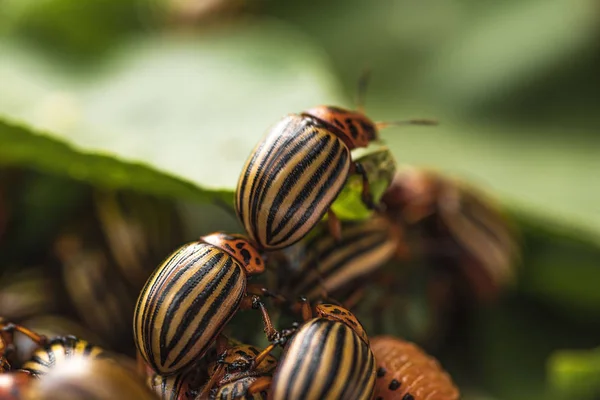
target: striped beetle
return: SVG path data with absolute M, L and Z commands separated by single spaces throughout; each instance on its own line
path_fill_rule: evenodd
M 41 347 L 34 352 L 30 360 L 23 364 L 22 369 L 29 372 L 36 377 L 44 375 L 56 368 L 60 368 L 71 359 L 86 359 L 105 358 L 109 354 L 101 348 L 91 344 L 84 340 L 69 335 L 51 339 L 47 344 Z
M 329 213 L 332 232 L 339 237 L 339 222 L 330 207 L 344 186 L 348 177 L 355 173 L 362 176 L 362 200 L 369 209 L 376 208 L 370 188 L 368 176 L 361 162 L 352 161 L 351 150 L 368 146 L 370 142 L 378 141 L 378 129 L 391 125 L 410 124 L 436 124 L 428 120 L 414 120 L 391 123 L 375 123 L 363 114 L 362 99 L 368 75 L 364 74 L 359 84 L 359 105 L 355 111 L 332 106 L 319 106 L 297 114 L 290 114 L 274 125 L 254 149 L 244 165 L 236 188 L 235 207 L 239 219 L 252 239 L 264 250 L 274 250 L 284 248 L 299 241 L 321 220 L 325 213 Z
M 347 298 L 339 297 L 340 291 L 357 293 L 354 289 L 355 283 L 370 275 L 396 254 L 405 250 L 401 247 L 400 233 L 388 219 L 381 216 L 373 216 L 365 221 L 347 221 L 343 222 L 344 235 L 340 241 L 331 236 L 323 224 L 315 235 L 295 245 L 303 247 L 300 265 L 295 274 L 284 277 L 287 281 L 283 283 L 283 287 L 280 291 L 286 293 L 291 293 L 295 296 L 305 296 L 308 300 L 312 301 L 332 295 L 337 299 L 350 300 L 351 295 Z M 359 285 L 359 291 L 364 285 Z
M 219 359 L 209 364 L 208 371 L 210 379 L 201 392 L 199 399 L 209 398 L 211 400 L 230 400 L 242 398 L 246 399 L 267 400 L 267 392 L 271 383 L 271 377 L 278 361 L 269 354 L 276 344 L 272 344 L 260 352 L 255 346 L 240 344 L 230 346 L 224 336 L 220 336 L 217 341 L 217 352 Z
M 421 247 L 425 255 L 437 265 L 450 263 L 455 266 L 470 285 L 477 298 L 486 301 L 496 298 L 502 287 L 511 281 L 514 273 L 513 267 L 518 259 L 518 248 L 513 227 L 490 198 L 476 189 L 456 180 L 444 176 L 434 171 L 407 166 L 399 171 L 382 199 L 387 215 L 404 229 L 409 242 L 411 237 L 415 237 L 416 245 L 410 244 L 411 248 Z
M 267 337 L 273 337 L 276 333 L 258 296 L 257 288 L 247 285 L 247 276 L 264 272 L 264 263 L 259 253 L 244 236 L 214 233 L 182 246 L 171 255 L 153 272 L 140 294 L 135 308 L 134 323 L 134 339 L 140 356 L 152 369 L 165 376 L 181 372 L 203 357 L 228 322 L 240 308 L 261 308 Z
M 22 400 L 56 400 L 69 399 L 74 400 L 78 399 L 99 400 L 126 399 L 155 400 L 157 398 L 144 381 L 135 371 L 126 364 L 120 363 L 113 359 L 105 359 L 77 357 L 70 357 L 57 366 L 33 381 Z
M 341 307 L 329 304 L 316 305 L 317 318 L 310 319 L 313 314 L 304 302 L 303 315 L 306 322 L 295 332 L 289 342 L 285 345 L 283 354 L 273 377 L 271 388 L 271 395 L 274 400 L 313 399 L 337 399 L 366 400 L 371 398 L 374 389 L 376 369 L 374 356 L 369 346 L 369 340 L 360 322 L 348 311 Z
M 420 348 L 414 344 L 391 336 L 378 336 L 371 339 L 371 347 L 377 363 L 377 378 L 374 397 L 377 400 L 458 400 L 460 395 L 450 376 L 444 371 L 436 359 L 428 355 Z

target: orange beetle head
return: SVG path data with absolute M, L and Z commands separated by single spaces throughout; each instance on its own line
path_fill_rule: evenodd
M 378 133 L 374 122 L 372 121 L 361 112 L 344 109 L 332 106 L 320 106 L 309 109 L 301 114 L 312 117 L 324 124 L 343 141 L 350 150 L 361 147 L 366 147 L 370 142 L 378 140 Z

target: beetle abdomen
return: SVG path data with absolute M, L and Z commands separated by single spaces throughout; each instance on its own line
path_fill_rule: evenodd
M 151 276 L 140 294 L 134 316 L 134 335 L 137 347 L 144 360 L 156 371 L 163 375 L 168 375 L 180 372 L 204 355 L 225 325 L 237 311 L 245 291 L 246 278 L 241 266 L 225 252 L 209 244 L 198 242 L 194 242 L 183 246 L 167 259 Z
M 375 381 L 375 363 L 373 355 L 369 347 L 346 324 L 321 318 L 316 318 L 303 325 L 288 344 L 275 372 L 271 388 L 273 400 L 316 399 L 350 399 L 355 400 L 370 399 L 374 389 Z
M 296 242 L 306 235 L 321 219 L 341 190 L 346 181 L 350 165 L 350 151 L 338 137 L 311 118 L 297 115 L 290 115 L 277 124 L 255 149 L 242 171 L 236 193 L 236 211 L 250 237 L 262 248 L 272 250 L 286 247 Z

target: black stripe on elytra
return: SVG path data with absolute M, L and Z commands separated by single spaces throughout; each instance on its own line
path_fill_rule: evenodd
M 257 158 L 263 153 L 263 149 L 265 146 L 265 140 L 262 140 L 253 151 L 247 162 L 247 168 L 242 171 L 242 180 L 236 189 L 235 204 L 236 210 L 239 217 L 243 222 L 243 206 L 245 195 L 246 187 L 249 180 L 255 177 L 250 175 L 251 168 L 255 163 Z
M 320 354 L 311 350 L 311 343 L 318 340 L 321 347 L 323 343 L 322 339 L 330 328 L 325 324 L 323 324 L 324 320 L 315 320 L 300 329 L 290 344 L 298 347 L 298 353 L 300 357 L 293 359 L 289 359 L 281 360 L 285 363 L 292 364 L 291 372 L 287 374 L 285 382 L 278 382 L 279 385 L 283 385 L 285 389 L 285 394 L 284 398 L 290 398 L 292 389 L 296 380 L 304 380 L 310 382 L 315 378 L 311 376 L 311 371 L 309 368 L 305 374 L 301 376 L 299 374 L 305 364 L 310 362 L 310 358 L 316 358 L 319 360 Z M 305 394 L 301 394 L 301 398 Z M 295 342 L 301 342 L 298 344 Z
M 362 342 L 352 329 L 340 322 L 349 333 L 352 339 L 351 343 L 348 343 L 348 346 L 351 346 L 352 351 L 350 360 L 344 360 L 348 363 L 351 363 L 352 367 L 349 372 L 349 376 L 345 377 L 347 381 L 352 383 L 345 386 L 340 398 L 358 398 L 357 393 L 360 389 L 358 379 L 364 367 L 364 361 L 360 346 Z M 349 391 L 353 392 L 348 393 Z
M 251 185 L 249 193 L 255 193 L 255 189 L 256 181 L 255 176 L 250 176 L 250 172 L 258 160 L 259 163 L 257 173 L 260 174 L 265 167 L 265 163 L 269 157 L 276 157 L 280 152 L 285 150 L 285 142 L 293 138 L 297 132 L 299 126 L 302 131 L 302 120 L 298 121 L 297 116 L 289 116 L 287 125 L 277 131 L 273 130 L 280 125 L 279 123 L 265 136 L 254 151 L 252 156 L 247 164 L 248 166 L 244 172 L 244 178 L 239 191 L 240 205 L 245 197 L 240 194 L 246 194 L 246 188 L 248 180 L 251 180 Z M 275 136 L 275 140 L 270 144 L 270 148 L 265 149 L 266 142 L 273 138 Z M 291 131 L 292 135 L 288 134 Z
M 323 320 L 323 326 L 319 335 L 313 336 L 313 341 L 318 341 L 318 344 L 313 351 L 305 355 L 304 360 L 304 364 L 309 364 L 304 376 L 301 378 L 300 394 L 300 398 L 308 398 L 308 393 L 312 386 L 317 382 L 322 382 L 323 373 L 330 374 L 329 370 L 324 371 L 320 366 L 324 363 L 323 357 L 325 356 L 325 347 L 330 337 L 336 334 L 336 325 L 327 320 Z
M 342 269 L 353 259 L 362 254 L 372 252 L 376 250 L 381 246 L 382 242 L 376 239 L 370 243 L 366 240 L 358 240 L 353 243 L 346 243 L 339 246 L 333 246 L 329 247 L 321 254 L 317 254 L 301 269 L 304 271 L 319 271 L 318 275 L 309 273 L 303 274 L 304 280 L 297 286 L 296 291 L 301 292 L 314 287 L 317 281 L 325 280 Z M 335 255 L 339 250 L 347 248 L 353 249 L 345 257 L 332 264 L 327 262 L 327 258 Z M 328 265 L 327 269 L 322 268 L 323 265 Z M 356 277 L 354 274 L 349 281 Z M 371 271 L 363 271 L 366 273 Z
M 374 367 L 375 360 L 370 350 L 369 346 L 361 340 L 359 342 L 360 348 L 362 352 L 364 360 L 362 364 L 361 372 L 363 375 L 363 379 L 361 380 L 359 388 L 364 392 L 369 384 L 372 378 L 372 374 Z
M 340 366 L 352 360 L 344 360 L 344 349 L 346 345 L 346 338 L 345 329 L 338 325 L 336 328 L 335 333 L 333 361 L 327 373 L 324 384 L 317 398 L 326 398 L 327 391 L 331 388 L 334 383 L 339 377 L 338 377 Z
M 487 224 L 482 221 L 481 219 L 476 217 L 473 211 L 473 207 L 461 207 L 461 213 L 463 217 L 472 222 L 475 226 L 480 228 L 480 230 L 486 233 L 494 239 L 498 243 L 502 243 L 501 239 L 495 230 Z M 485 209 L 485 207 L 480 207 L 483 209 L 484 213 L 488 213 L 488 210 Z
M 314 190 L 318 190 L 316 197 L 312 204 L 319 203 L 325 193 L 323 187 L 317 188 L 317 184 L 321 179 L 325 173 L 333 171 L 337 167 L 343 162 L 343 151 L 340 153 L 341 143 L 339 140 L 334 140 L 327 149 L 327 157 L 317 168 L 313 175 L 304 187 L 299 190 L 296 196 L 288 207 L 286 213 L 276 228 L 267 232 L 272 238 L 280 233 L 293 217 L 297 221 L 298 208 L 306 204 L 308 198 Z M 330 141 L 331 137 L 327 136 L 320 141 L 325 144 Z M 309 218 L 310 214 L 304 213 L 305 220 Z M 275 207 L 270 211 L 277 212 Z M 331 165 L 337 160 L 337 164 Z M 326 181 L 325 185 L 329 184 Z
M 214 279 L 206 285 L 206 290 L 201 293 L 195 293 L 197 287 L 205 282 L 207 275 L 213 271 L 219 264 L 224 257 L 231 258 L 223 252 L 219 251 L 213 254 L 210 258 L 203 260 L 203 263 L 193 275 L 186 282 L 181 282 L 181 279 L 173 279 L 165 289 L 162 294 L 159 303 L 157 307 L 157 311 L 167 307 L 164 317 L 164 321 L 160 329 L 160 333 L 159 340 L 161 352 L 161 363 L 164 364 L 168 354 L 171 352 L 173 347 L 178 344 L 186 330 L 191 318 L 195 317 L 213 289 L 214 282 L 220 281 L 232 265 L 231 263 L 221 266 Z M 190 296 L 196 296 L 191 305 L 185 310 L 184 317 L 179 321 L 175 321 L 177 328 L 172 338 L 167 343 L 167 335 L 173 321 L 175 315 L 182 305 Z M 171 299 L 169 304 L 162 304 L 167 297 Z
M 232 259 L 227 259 L 227 268 L 233 268 L 233 272 L 216 298 L 202 318 L 198 325 L 198 329 L 195 330 L 190 339 L 185 345 L 181 352 L 170 365 L 176 365 L 192 348 L 200 339 L 204 334 L 206 327 L 211 326 L 215 323 L 219 325 L 210 337 L 206 338 L 204 347 L 200 350 L 200 354 L 204 354 L 207 349 L 214 341 L 224 326 L 226 322 L 230 320 L 236 312 L 243 295 L 243 290 L 239 292 L 236 301 L 229 310 L 223 310 L 223 302 L 225 298 L 233 295 L 232 290 L 240 279 L 244 279 L 240 268 L 237 263 L 234 263 Z M 216 290 L 222 278 L 218 281 L 214 281 L 209 290 L 209 295 Z M 196 314 L 190 316 L 190 322 Z M 220 318 L 215 318 L 215 315 L 220 315 Z M 186 317 L 184 321 L 188 319 L 186 311 Z
M 251 170 L 254 166 L 255 162 L 259 162 L 255 175 L 251 177 L 251 185 L 248 193 L 246 190 L 240 191 L 241 201 L 244 199 L 249 202 L 249 219 L 254 225 L 256 220 L 253 211 L 262 190 L 264 190 L 264 182 L 260 178 L 267 172 L 272 170 L 272 165 L 280 157 L 282 153 L 289 151 L 290 142 L 292 142 L 306 130 L 306 125 L 303 120 L 298 121 L 290 118 L 290 122 L 280 131 L 272 131 L 263 141 L 263 143 L 269 140 L 272 136 L 276 136 L 276 140 L 271 143 L 269 148 L 265 148 L 261 145 L 261 152 L 256 152 L 252 162 L 244 173 L 249 175 Z
M 309 167 L 313 159 L 312 155 L 324 145 L 319 144 L 317 148 L 307 150 L 307 144 L 313 140 L 318 136 L 319 132 L 313 129 L 305 129 L 296 135 L 290 143 L 284 143 L 287 147 L 286 151 L 280 157 L 272 160 L 271 164 L 276 162 L 276 165 L 268 165 L 265 169 L 260 171 L 260 175 L 255 178 L 260 184 L 260 193 L 254 192 L 254 196 L 252 212 L 252 221 L 256 222 L 258 217 L 258 208 L 264 203 L 266 195 L 271 195 L 270 188 L 276 179 L 283 180 L 283 183 L 280 192 L 290 190 L 304 170 Z M 289 161 L 301 152 L 306 152 L 307 156 L 302 159 L 300 163 L 293 166 L 293 169 Z M 273 210 L 274 206 L 272 206 L 269 213 Z M 272 219 L 270 213 L 268 219 Z M 276 197 L 273 201 L 278 201 Z M 279 203 L 283 200 L 279 198 Z
M 326 192 L 332 190 L 331 186 L 342 174 L 346 173 L 346 179 L 347 177 L 347 166 L 346 162 L 349 156 L 348 151 L 342 151 L 337 163 L 334 168 L 329 168 L 331 172 L 325 183 L 321 186 L 313 202 L 308 206 L 306 211 L 297 221 L 297 222 L 282 239 L 274 244 L 284 243 L 301 227 L 305 224 L 309 217 L 315 213 L 315 209 L 320 206 L 321 211 L 318 215 L 318 220 L 322 219 L 322 218 L 329 208 L 330 207 L 323 207 L 322 200 Z M 342 189 L 345 186 L 341 184 L 337 191 L 333 197 L 334 200 Z
M 341 269 L 354 259 L 363 254 L 373 252 L 381 246 L 381 242 L 374 241 L 370 243 L 366 242 L 359 242 L 355 243 L 350 247 L 352 251 L 348 253 L 345 257 L 341 259 L 330 268 L 324 271 L 319 270 L 322 278 L 328 278 L 336 272 Z M 365 273 L 370 271 L 364 271 Z
M 297 164 L 292 167 L 290 164 L 285 166 L 288 172 L 284 177 L 284 181 L 280 189 L 276 194 L 268 214 L 266 230 L 267 234 L 267 242 L 270 242 L 273 236 L 279 233 L 282 229 L 297 212 L 299 207 L 305 202 L 321 178 L 327 171 L 328 166 L 332 163 L 336 155 L 337 150 L 332 150 L 336 145 L 330 146 L 331 136 L 327 135 L 319 139 L 315 146 L 307 152 L 305 157 Z M 316 170 L 304 187 L 298 188 L 298 182 L 307 169 L 314 164 L 316 159 L 323 153 L 324 150 L 329 152 L 324 163 L 316 168 Z M 286 212 L 282 220 L 273 231 L 273 224 L 277 213 L 282 207 L 282 203 L 292 190 L 297 188 L 297 194 L 290 205 L 285 204 Z
M 152 338 L 155 333 L 153 327 L 156 326 L 158 315 L 168 295 L 173 291 L 173 287 L 177 287 L 182 285 L 181 276 L 187 271 L 189 266 L 198 266 L 198 270 L 194 276 L 199 280 L 204 276 L 210 272 L 210 268 L 204 268 L 197 263 L 211 253 L 219 252 L 214 246 L 208 245 L 198 246 L 199 251 L 197 253 L 188 254 L 186 258 L 175 261 L 174 258 L 160 270 L 154 286 L 150 287 L 149 293 L 145 296 L 147 305 L 142 316 L 144 324 L 142 328 L 142 337 L 144 344 L 146 354 L 152 355 Z M 150 356 L 149 359 L 155 368 L 154 357 Z M 185 282 L 184 285 L 189 285 L 189 282 Z M 171 275 L 174 271 L 176 273 Z
M 142 341 L 143 343 L 139 343 L 140 346 L 144 344 L 144 353 L 150 354 L 151 346 L 146 335 L 151 331 L 152 323 L 149 313 L 156 300 L 157 293 L 161 291 L 164 282 L 166 277 L 179 267 L 182 261 L 180 257 L 182 253 L 185 253 L 189 246 L 195 246 L 187 244 L 181 247 L 159 266 L 148 279 L 141 293 L 143 294 L 138 301 L 134 313 L 134 327 L 136 335 L 141 329 Z M 196 259 L 203 256 L 207 253 L 211 251 L 211 247 L 203 245 L 198 248 L 204 250 Z M 137 325 L 138 314 L 142 322 L 142 326 Z M 183 260 L 190 258 L 194 255 L 189 254 Z M 142 307 L 145 311 L 140 315 Z M 173 261 L 177 259 L 177 264 Z

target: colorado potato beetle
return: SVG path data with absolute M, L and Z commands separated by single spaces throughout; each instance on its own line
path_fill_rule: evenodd
M 37 377 L 44 375 L 56 368 L 61 368 L 63 364 L 72 359 L 84 359 L 106 358 L 109 354 L 101 348 L 91 344 L 84 340 L 76 338 L 75 336 L 65 336 L 51 339 L 47 344 L 41 347 L 34 352 L 30 360 L 23 364 L 22 369 L 29 372 Z
M 225 337 L 220 337 L 217 343 L 217 354 L 220 354 L 219 359 L 211 363 L 208 368 L 210 379 L 203 389 L 198 399 L 207 397 L 211 400 L 222 400 L 245 399 L 266 400 L 271 381 L 271 377 L 278 361 L 268 353 L 274 348 L 273 344 L 261 351 L 254 346 L 243 344 L 228 347 Z
M 301 264 L 294 275 L 285 279 L 289 282 L 284 283 L 281 292 L 291 293 L 297 296 L 305 296 L 310 302 L 331 295 L 338 300 L 345 301 L 336 294 L 353 286 L 358 281 L 372 274 L 400 250 L 400 233 L 388 219 L 380 216 L 373 216 L 365 221 L 345 221 L 342 226 L 344 231 L 342 239 L 338 240 L 331 235 L 323 224 L 316 234 L 294 246 L 304 246 Z
M 398 172 L 392 183 L 382 198 L 388 216 L 404 228 L 409 241 L 414 237 L 411 247 L 420 249 L 426 259 L 432 260 L 434 264 L 452 264 L 469 283 L 477 298 L 486 301 L 493 300 L 504 286 L 513 279 L 515 265 L 518 260 L 518 247 L 515 232 L 509 221 L 491 199 L 483 193 L 457 180 L 446 177 L 434 171 L 412 167 L 405 167 Z
M 317 317 L 310 320 L 310 308 L 305 308 L 304 316 L 307 320 L 293 335 L 289 342 L 285 345 L 283 354 L 274 373 L 271 388 L 271 395 L 274 400 L 313 399 L 341 399 L 364 400 L 371 399 L 375 384 L 375 360 L 369 345 L 369 340 L 360 322 L 347 310 L 341 307 L 329 304 L 316 305 Z
M 394 123 L 375 123 L 364 114 L 360 105 L 356 111 L 330 106 L 319 106 L 297 114 L 290 114 L 274 125 L 254 149 L 244 165 L 237 186 L 235 197 L 235 206 L 238 217 L 248 233 L 261 249 L 272 250 L 284 248 L 299 241 L 317 224 L 328 210 L 333 221 L 334 214 L 329 208 L 344 186 L 349 175 L 357 173 L 362 176 L 362 200 L 369 209 L 376 208 L 370 189 L 368 177 L 361 163 L 352 161 L 351 150 L 368 146 L 370 142 L 378 140 L 378 129 Z M 412 120 L 403 123 L 432 124 L 431 120 Z
M 24 396 L 24 400 L 74 400 L 78 399 L 99 400 L 128 399 L 155 400 L 156 396 L 146 385 L 143 379 L 128 367 L 111 359 L 101 359 L 72 357 L 63 361 L 60 366 L 52 369 L 46 374 L 34 380 Z
M 223 233 L 215 233 L 204 237 L 197 241 L 184 245 L 167 258 L 153 273 L 140 293 L 135 309 L 134 324 L 134 335 L 136 346 L 144 362 L 161 375 L 169 375 L 181 372 L 202 358 L 228 322 L 240 308 L 261 308 L 266 335 L 273 336 L 275 332 L 258 297 L 249 293 L 257 289 L 247 285 L 248 276 L 264 272 L 264 263 L 259 253 L 246 238 L 240 235 L 230 235 Z
M 379 400 L 459 400 L 459 392 L 449 375 L 443 370 L 437 360 L 427 354 L 420 348 L 414 344 L 391 336 L 379 336 L 371 339 L 371 346 L 377 365 L 377 376 L 374 399 Z

